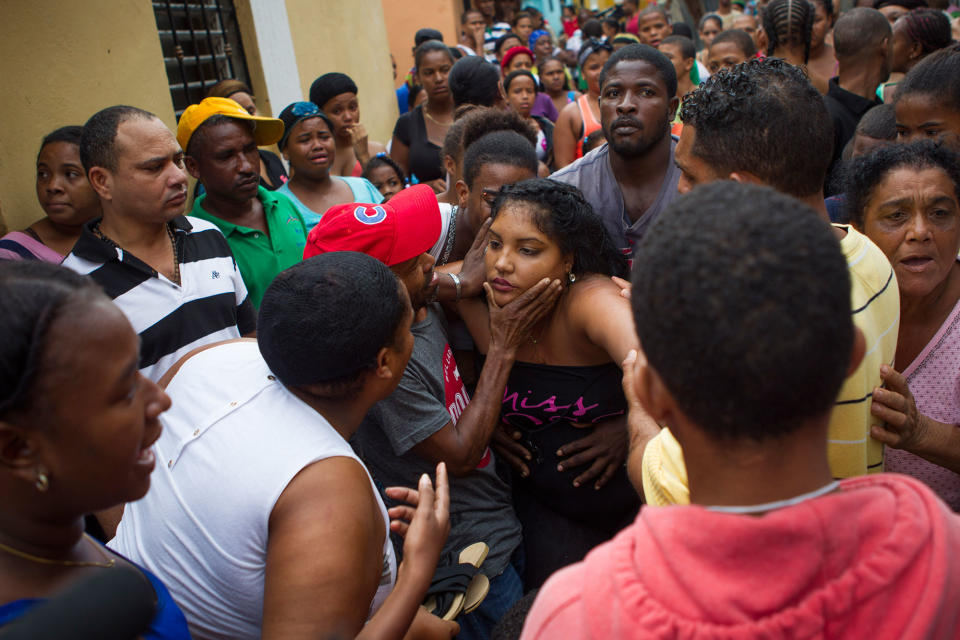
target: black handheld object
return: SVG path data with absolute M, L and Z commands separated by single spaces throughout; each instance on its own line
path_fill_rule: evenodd
M 144 633 L 154 616 L 158 598 L 148 579 L 142 572 L 130 567 L 120 566 L 94 574 L 70 586 L 51 598 L 35 606 L 22 616 L 0 630 L 0 640 L 52 639 L 69 640 L 91 639 L 106 640 L 133 640 Z

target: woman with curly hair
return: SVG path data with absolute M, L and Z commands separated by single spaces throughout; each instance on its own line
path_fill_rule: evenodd
M 911 475 L 929 485 L 954 511 L 960 510 L 960 386 L 960 178 L 960 159 L 955 152 L 931 140 L 905 145 L 890 145 L 858 160 L 850 170 L 846 192 L 852 223 L 886 254 L 896 273 L 902 305 L 895 362 L 880 367 L 884 386 L 873 390 L 871 413 L 883 420 L 885 425 L 872 427 L 871 436 L 887 445 L 884 470 Z
M 576 188 L 548 179 L 530 179 L 502 189 L 493 206 L 485 254 L 486 298 L 461 301 L 459 310 L 482 354 L 489 344 L 488 308 L 501 308 L 544 279 L 559 279 L 566 284 L 555 309 L 531 331 L 531 339 L 518 349 L 503 398 L 500 433 L 495 438 L 502 457 L 513 465 L 514 506 L 524 529 L 525 588 L 536 588 L 555 570 L 579 560 L 596 545 L 610 538 L 635 517 L 639 502 L 622 466 L 627 449 L 625 423 L 626 402 L 621 387 L 621 362 L 637 344 L 630 318 L 630 306 L 610 277 L 627 274 L 627 260 L 616 249 L 601 221 Z

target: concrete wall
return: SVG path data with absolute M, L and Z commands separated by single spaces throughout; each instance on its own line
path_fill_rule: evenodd
M 149 1 L 86 0 L 82 2 L 59 2 L 45 10 L 34 0 L 3 0 L 0 30 L 0 58 L 6 94 L 0 102 L 0 199 L 4 216 L 11 229 L 22 228 L 43 215 L 35 196 L 35 161 L 42 137 L 57 127 L 84 123 L 89 116 L 104 107 L 116 104 L 130 104 L 155 112 L 168 126 L 175 127 L 174 113 L 152 7 Z
M 318 77 L 328 72 L 337 71 L 349 75 L 357 85 L 361 119 L 368 132 L 369 138 L 386 144 L 390 139 L 398 113 L 392 81 L 392 67 L 386 43 L 388 33 L 385 15 L 378 0 L 285 0 L 295 55 L 304 99 L 308 98 L 310 85 Z M 399 4 L 418 5 L 431 3 L 426 0 L 393 0 Z M 273 105 L 278 112 L 283 106 Z
M 94 112 L 114 104 L 131 104 L 156 113 L 172 130 L 176 124 L 153 8 L 149 0 L 92 0 L 58 3 L 56 12 L 39 11 L 35 0 L 2 0 L 3 23 L 0 27 L 0 57 L 6 94 L 0 104 L 0 210 L 10 229 L 22 228 L 43 215 L 35 196 L 35 159 L 42 137 L 59 126 L 84 123 Z M 362 119 L 372 140 L 388 143 L 397 117 L 397 111 L 388 46 L 388 32 L 379 0 L 234 0 L 253 88 L 261 112 L 276 116 L 288 102 L 307 98 L 312 80 L 330 70 L 350 74 L 358 85 Z M 421 0 L 392 0 L 399 5 L 418 5 Z M 439 0 L 424 0 L 424 6 Z
M 414 63 L 412 52 L 416 31 L 421 28 L 435 28 L 443 34 L 445 43 L 449 46 L 456 46 L 459 40 L 460 20 L 463 5 L 462 0 L 381 0 L 383 15 L 385 19 L 390 52 L 396 61 L 398 78 L 394 86 L 399 86 Z

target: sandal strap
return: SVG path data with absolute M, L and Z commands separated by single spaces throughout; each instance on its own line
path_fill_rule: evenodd
M 434 613 L 442 617 L 451 607 L 457 594 L 465 594 L 472 578 L 478 573 L 479 569 L 473 565 L 465 564 L 458 564 L 438 568 L 435 573 L 431 584 L 426 593 L 427 596 L 434 596 L 437 604 Z

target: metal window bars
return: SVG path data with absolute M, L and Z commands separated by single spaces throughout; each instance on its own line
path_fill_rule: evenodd
M 163 53 L 171 97 L 177 119 L 189 105 L 201 101 L 211 86 L 222 79 L 235 78 L 249 85 L 250 83 L 234 7 L 232 0 L 197 0 L 182 2 L 152 1 Z

